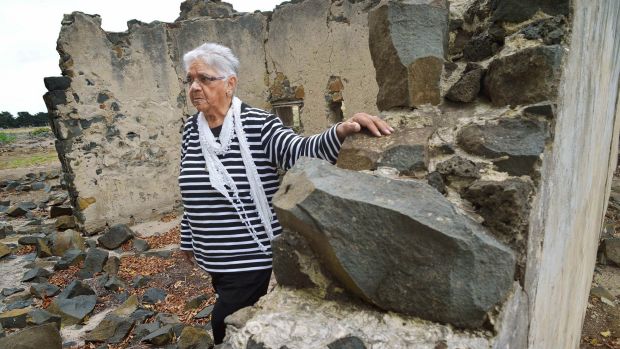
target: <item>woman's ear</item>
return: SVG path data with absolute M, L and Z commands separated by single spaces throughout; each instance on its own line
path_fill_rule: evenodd
M 227 80 L 227 89 L 228 91 L 232 91 L 232 93 L 234 93 L 236 88 L 237 82 L 237 77 L 233 75 L 234 76 L 230 76 Z

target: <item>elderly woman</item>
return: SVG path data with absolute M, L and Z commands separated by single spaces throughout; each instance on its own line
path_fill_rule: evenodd
M 300 156 L 318 157 L 334 163 L 339 153 L 341 142 L 349 135 L 366 128 L 375 135 L 390 134 L 393 130 L 378 117 L 359 112 L 347 121 L 333 126 L 323 133 L 309 137 L 301 137 L 283 125 L 280 119 L 270 113 L 247 105 L 235 96 L 239 62 L 229 48 L 213 43 L 206 43 L 183 55 L 189 96 L 198 113 L 188 119 L 184 127 L 179 182 L 184 208 L 181 226 L 181 251 L 188 260 L 193 261 L 210 274 L 213 286 L 218 296 L 212 314 L 212 325 L 215 344 L 221 343 L 225 335 L 224 318 L 241 308 L 252 305 L 267 292 L 272 266 L 271 240 L 282 231 L 272 205 L 272 199 L 279 186 L 277 167 L 288 170 Z

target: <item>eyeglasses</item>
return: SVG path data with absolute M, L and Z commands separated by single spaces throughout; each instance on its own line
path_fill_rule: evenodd
M 187 76 L 183 83 L 187 85 L 188 87 L 192 85 L 194 81 L 198 81 L 199 84 L 204 85 L 208 85 L 214 81 L 226 79 L 226 76 L 216 77 L 204 74 L 198 74 L 196 78 L 189 76 Z

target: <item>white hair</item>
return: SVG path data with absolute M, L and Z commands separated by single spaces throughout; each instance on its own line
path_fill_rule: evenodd
M 205 43 L 188 52 L 183 56 L 184 68 L 186 72 L 187 72 L 191 63 L 198 59 L 212 68 L 219 74 L 225 75 L 226 77 L 237 76 L 239 65 L 239 61 L 230 48 L 216 43 Z

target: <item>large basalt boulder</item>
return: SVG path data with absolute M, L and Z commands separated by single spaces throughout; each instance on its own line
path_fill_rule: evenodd
M 496 122 L 489 122 L 483 125 L 473 124 L 465 126 L 460 130 L 457 136 L 457 142 L 467 152 L 492 159 L 499 170 L 515 176 L 528 175 L 533 175 L 535 166 L 544 150 L 546 141 L 550 135 L 546 123 L 534 119 L 516 118 L 514 119 L 503 119 Z
M 286 175 L 280 189 L 274 198 L 274 205 L 280 221 L 286 229 L 297 232 L 306 239 L 327 270 L 350 292 L 383 309 L 417 316 L 433 321 L 448 322 L 460 327 L 475 328 L 483 324 L 487 312 L 502 300 L 511 286 L 515 268 L 515 255 L 511 250 L 486 233 L 483 227 L 459 213 L 453 205 L 426 183 L 388 179 L 361 173 L 339 169 L 322 160 L 302 158 Z M 278 255 L 274 254 L 274 263 L 278 263 Z
M 126 337 L 133 326 L 134 320 L 125 317 L 121 317 L 112 313 L 110 313 L 90 332 L 86 336 L 85 340 L 88 342 L 95 342 L 118 343 L 122 342 Z
M 342 145 L 336 166 L 346 169 L 357 170 L 374 170 L 380 167 L 391 167 L 397 169 L 401 175 L 413 175 L 418 172 L 425 171 L 428 158 L 428 151 L 427 146 L 429 138 L 432 134 L 434 129 L 430 127 L 419 128 L 406 127 L 402 128 L 396 128 L 392 135 L 379 138 L 370 136 L 364 133 L 355 134 L 347 138 Z
M 0 348 L 25 349 L 62 349 L 62 338 L 59 331 L 54 324 L 45 324 L 43 325 L 30 327 L 16 333 L 0 339 Z
M 551 46 L 537 46 L 524 49 L 512 54 L 498 58 L 490 63 L 483 82 L 485 94 L 490 98 L 493 105 L 497 106 L 531 104 L 555 99 L 557 95 L 557 87 L 561 72 L 561 63 L 564 49 L 559 45 Z
M 369 46 L 379 88 L 376 104 L 381 111 L 396 107 L 415 107 L 428 103 L 435 105 L 440 104 L 440 82 L 444 58 L 447 52 L 448 40 L 448 2 L 444 0 L 428 0 L 392 1 L 388 0 L 383 2 L 368 13 Z

